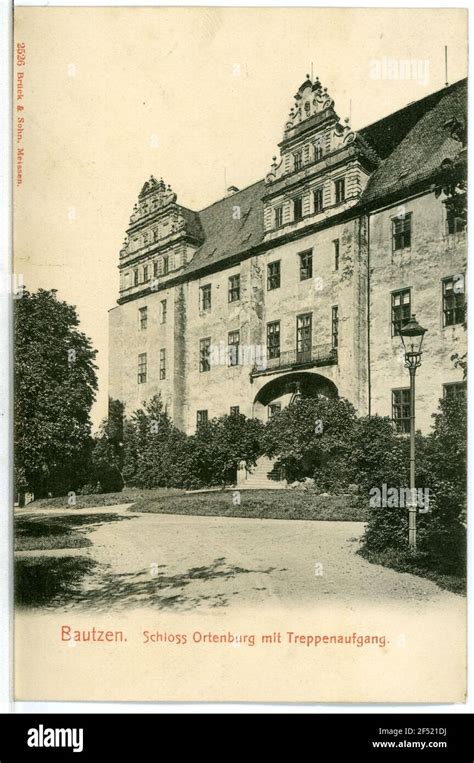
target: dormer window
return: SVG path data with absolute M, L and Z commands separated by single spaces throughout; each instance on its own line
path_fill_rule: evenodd
M 164 255 L 163 258 L 163 274 L 166 275 L 169 273 L 169 257 L 168 255 Z
M 343 202 L 345 199 L 345 178 L 340 178 L 335 181 L 335 203 L 337 204 Z
M 283 222 L 283 208 L 284 207 L 280 206 L 275 208 L 275 227 L 278 228 L 282 226 Z
M 323 156 L 324 151 L 323 150 L 323 145 L 321 139 L 319 139 L 315 142 L 314 147 L 314 157 L 315 161 L 316 161 L 320 160 Z
M 324 207 L 323 202 L 323 188 L 319 188 L 314 191 L 314 212 L 317 213 L 322 212 Z
M 299 221 L 302 219 L 303 215 L 303 208 L 302 197 L 296 197 L 293 202 L 294 208 L 294 221 Z
M 302 165 L 302 151 L 298 151 L 293 154 L 294 160 L 294 170 L 297 171 L 301 169 Z

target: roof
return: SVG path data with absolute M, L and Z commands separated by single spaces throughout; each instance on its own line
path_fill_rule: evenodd
M 401 194 L 415 185 L 431 178 L 445 158 L 454 159 L 459 153 L 461 146 L 450 134 L 445 122 L 454 117 L 466 121 L 467 83 L 465 79 L 429 95 L 358 131 L 363 140 L 374 150 L 382 161 L 371 176 L 360 200 L 360 206 L 372 205 L 390 194 Z M 197 238 L 204 241 L 185 270 L 183 275 L 192 274 L 201 269 L 223 262 L 260 244 L 264 238 L 262 198 L 264 194 L 265 182 L 261 180 L 252 185 L 217 202 L 197 213 L 188 210 L 188 220 Z
M 372 203 L 390 193 L 402 193 L 415 185 L 431 179 L 445 158 L 454 159 L 460 152 L 461 144 L 451 136 L 445 122 L 453 118 L 466 122 L 467 81 L 463 80 L 447 88 L 410 105 L 375 124 L 361 131 L 364 138 L 376 146 L 379 153 L 383 151 L 385 143 L 390 148 L 390 152 L 371 176 L 361 198 L 361 204 Z M 385 132 L 386 138 L 385 142 L 383 136 Z
M 199 248 L 184 272 L 187 274 L 238 254 L 260 243 L 263 239 L 264 232 L 263 225 L 263 208 L 262 197 L 264 193 L 265 182 L 262 180 L 221 200 L 202 210 L 199 214 L 201 224 L 205 238 L 203 245 Z
M 179 210 L 186 223 L 186 230 L 189 235 L 200 241 L 204 241 L 204 235 L 200 218 L 199 213 L 180 205 Z

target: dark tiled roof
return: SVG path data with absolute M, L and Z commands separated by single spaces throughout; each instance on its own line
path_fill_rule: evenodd
M 415 185 L 431 178 L 443 159 L 456 157 L 460 150 L 460 143 L 453 139 L 444 124 L 452 117 L 466 121 L 467 81 L 462 80 L 454 84 L 413 103 L 359 131 L 359 135 L 375 151 L 382 161 L 371 177 L 361 198 L 361 205 L 372 205 L 391 194 L 402 193 Z M 262 198 L 266 184 L 261 180 L 246 188 L 209 206 L 198 213 L 183 209 L 190 229 L 198 240 L 205 240 L 184 272 L 184 276 L 215 265 L 246 251 L 262 242 L 264 234 Z M 240 219 L 235 219 L 234 209 L 240 206 Z
M 393 192 L 402 194 L 413 186 L 431 179 L 444 158 L 454 159 L 459 153 L 462 145 L 451 136 L 449 130 L 444 124 L 453 117 L 466 122 L 467 83 L 465 79 L 455 84 L 421 100 L 361 131 L 365 139 L 373 144 L 380 144 L 379 154 L 384 151 L 385 141 L 390 152 L 371 176 L 361 199 L 362 204 L 375 202 Z M 386 142 L 383 136 L 385 132 Z
M 203 245 L 199 248 L 185 272 L 187 274 L 238 254 L 260 243 L 263 239 L 263 208 L 262 197 L 264 193 L 264 181 L 262 180 L 232 195 L 214 203 L 200 212 L 199 216 L 205 238 Z M 240 219 L 238 219 L 235 210 L 238 206 L 240 210 Z
M 199 213 L 189 209 L 185 207 L 179 206 L 179 210 L 186 222 L 186 232 L 193 237 L 199 241 L 204 241 L 204 233 L 202 227 L 200 218 Z

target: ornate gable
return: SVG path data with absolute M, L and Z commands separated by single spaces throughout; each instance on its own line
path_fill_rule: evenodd
M 284 128 L 283 138 L 279 145 L 280 160 L 275 156 L 265 180 L 267 192 L 265 198 L 265 231 L 269 232 L 293 223 L 300 226 L 335 213 L 357 202 L 371 172 L 378 162 L 377 156 L 351 128 L 347 118 L 342 123 L 335 109 L 334 100 L 318 78 L 312 82 L 308 74 L 294 97 L 294 101 Z
M 177 195 L 162 179 L 158 180 L 152 175 L 144 184 L 138 196 L 138 202 L 134 205 L 120 254 L 121 292 L 138 291 L 148 284 L 148 288 L 156 287 L 159 281 L 172 277 L 189 263 L 198 247 L 202 244 L 204 237 L 198 214 L 178 204 Z

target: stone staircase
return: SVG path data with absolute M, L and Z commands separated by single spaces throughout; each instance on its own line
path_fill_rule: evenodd
M 256 462 L 256 466 L 249 470 L 245 468 L 239 469 L 237 473 L 237 489 L 285 489 L 288 482 L 284 479 L 280 479 L 281 471 L 275 460 L 262 455 Z

